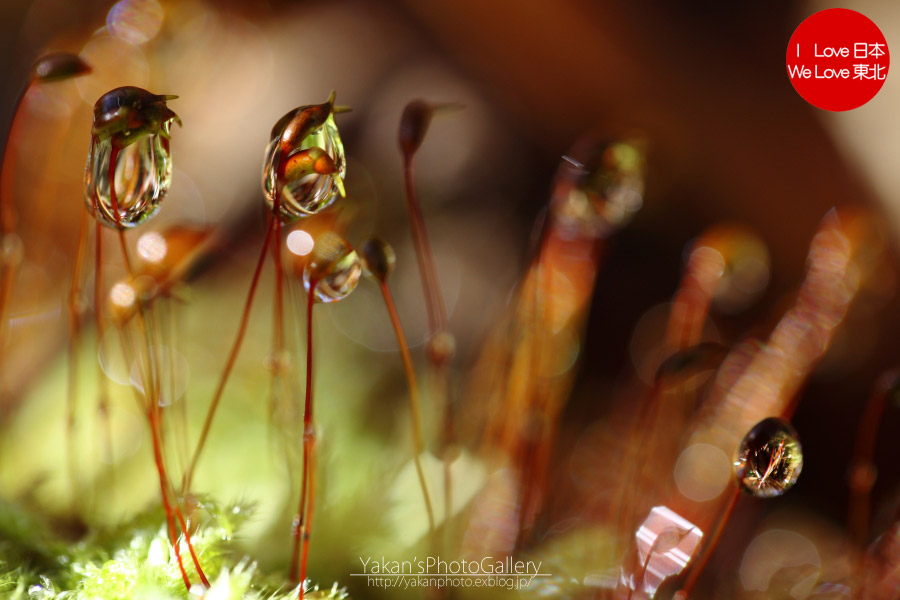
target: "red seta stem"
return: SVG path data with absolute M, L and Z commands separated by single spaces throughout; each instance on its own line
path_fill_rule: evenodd
M 431 340 L 446 330 L 447 324 L 446 310 L 437 278 L 434 259 L 423 216 L 414 185 L 414 154 L 403 154 L 404 194 L 410 218 L 410 222 L 429 320 Z M 446 360 L 436 361 L 431 353 L 427 353 L 434 378 L 434 387 L 439 390 L 444 409 L 444 441 L 443 463 L 444 477 L 444 511 L 445 523 L 449 523 L 452 507 L 452 485 L 451 468 L 452 458 L 449 450 L 456 437 L 453 405 L 448 392 L 449 381 Z
M 413 457 L 414 465 L 422 490 L 432 544 L 436 544 L 435 535 L 435 518 L 425 476 L 420 457 L 424 452 L 424 437 L 422 427 L 421 405 L 415 371 L 409 349 L 402 327 L 393 297 L 386 279 L 379 283 L 398 344 L 409 390 L 410 414 L 411 420 L 413 444 Z
M 303 600 L 306 577 L 309 542 L 315 490 L 315 432 L 313 422 L 313 310 L 315 302 L 315 289 L 318 282 L 312 279 L 308 293 L 307 310 L 306 386 L 305 390 L 303 444 L 303 472 L 298 510 L 293 529 L 293 544 L 290 575 L 291 581 L 300 583 L 299 598 Z M 298 562 L 299 564 L 299 580 L 298 577 Z
M 870 495 L 874 481 L 872 461 L 878 436 L 879 425 L 887 403 L 891 380 L 882 379 L 877 384 L 866 404 L 858 429 L 851 468 L 851 490 L 848 514 L 849 530 L 860 551 L 864 556 L 869 527 Z
M 158 430 L 158 405 L 153 405 L 148 408 L 148 418 L 151 426 L 154 457 L 160 484 L 163 507 L 165 512 L 168 526 L 170 541 L 176 556 L 177 561 L 186 589 L 190 591 L 191 583 L 184 566 L 173 516 L 174 512 L 169 499 L 168 486 L 168 479 L 163 464 L 162 450 Z M 204 576 L 201 576 L 207 586 L 209 585 Z M 198 569 L 198 574 L 203 572 Z
M 191 587 L 190 581 L 185 571 L 175 529 L 175 513 L 179 514 L 179 524 L 198 574 L 203 584 L 209 587 L 209 582 L 204 573 L 192 546 L 189 531 L 176 504 L 174 511 L 169 497 L 171 486 L 165 468 L 162 444 L 158 402 L 156 398 L 156 383 L 151 371 L 144 386 L 150 393 L 147 402 L 147 413 L 154 450 L 154 458 L 159 478 L 163 506 L 169 527 L 170 541 L 177 558 L 180 570 L 187 590 Z M 133 279 L 134 273 L 128 252 L 123 228 L 121 224 L 121 218 L 115 184 L 115 179 L 118 157 L 120 150 L 114 143 L 110 152 L 109 181 L 109 195 L 119 236 L 120 246 L 128 275 Z M 138 299 L 137 308 L 138 320 L 148 352 L 148 361 L 152 361 L 150 354 L 149 334 L 142 306 Z
M 270 240 L 275 229 L 274 225 L 270 223 L 255 269 L 243 310 L 237 333 L 215 391 L 203 425 L 199 439 L 192 458 L 185 473 L 182 485 L 182 493 L 189 491 L 196 466 L 205 445 L 216 412 L 229 377 L 238 357 L 246 331 L 253 302 L 268 250 Z
M 740 496 L 740 489 L 736 486 L 734 486 L 723 511 L 707 544 L 705 545 L 697 559 L 694 568 L 690 570 L 683 586 L 674 596 L 679 600 L 687 600 L 692 592 L 698 580 L 719 542 L 734 511 Z
M 274 216 L 273 221 L 274 235 L 272 253 L 275 270 L 274 328 L 273 335 L 273 344 L 274 348 L 277 353 L 276 359 L 280 360 L 280 356 L 284 349 L 284 324 L 283 316 L 284 312 L 283 303 L 284 274 L 282 260 L 281 244 L 282 236 L 282 221 L 278 218 Z
M 404 194 L 410 216 L 411 227 L 423 289 L 426 300 L 426 306 L 432 336 L 446 329 L 447 322 L 446 311 L 436 274 L 436 268 L 430 243 L 424 219 L 418 199 L 414 183 L 414 163 L 413 156 L 404 157 Z

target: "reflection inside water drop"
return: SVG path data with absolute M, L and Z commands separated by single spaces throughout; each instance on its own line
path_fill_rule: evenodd
M 301 140 L 297 146 L 291 149 L 290 154 L 284 156 L 281 140 L 282 129 L 277 128 L 266 149 L 263 172 L 263 189 L 266 202 L 270 209 L 274 211 L 276 190 L 279 184 L 278 168 L 281 162 L 299 156 L 305 151 L 322 153 L 334 168 L 334 174 L 316 172 L 312 165 L 316 163 L 312 156 L 308 172 L 300 170 L 296 176 L 281 179 L 283 184 L 279 208 L 279 217 L 285 221 L 291 221 L 318 213 L 332 204 L 340 192 L 341 186 L 340 182 L 346 177 L 346 164 L 343 145 L 332 115 L 329 115 L 324 124 Z M 301 107 L 282 118 L 279 122 L 287 126 L 287 117 L 309 107 Z
M 788 422 L 781 419 L 772 417 L 761 421 L 749 432 L 740 445 L 734 464 L 738 480 L 743 489 L 754 496 L 766 498 L 780 496 L 795 484 L 800 474 L 803 464 L 802 450 L 796 432 Z
M 326 303 L 339 301 L 349 295 L 356 287 L 362 273 L 362 267 L 356 251 L 341 237 L 331 233 L 325 233 L 317 240 L 303 273 L 303 284 L 307 292 L 315 295 L 316 301 Z

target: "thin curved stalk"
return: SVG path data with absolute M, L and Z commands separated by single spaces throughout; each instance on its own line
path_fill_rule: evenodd
M 159 378 L 153 375 L 158 373 L 158 362 L 154 360 L 154 353 L 150 340 L 150 333 L 140 298 L 136 299 L 137 321 L 147 353 L 148 371 L 144 380 L 144 386 L 148 417 L 154 449 L 154 459 L 159 477 L 163 506 L 170 524 L 170 535 L 173 534 L 175 513 L 181 514 L 176 503 L 174 511 L 169 497 L 172 492 L 170 481 L 166 472 L 162 447 L 162 434 L 159 416 Z M 115 145 L 110 151 L 109 184 L 110 199 L 114 214 L 122 253 L 128 275 L 133 280 L 134 272 L 127 248 L 124 230 L 121 225 L 118 202 L 115 186 L 115 175 L 119 150 Z M 209 583 L 193 549 L 188 528 L 185 526 L 183 518 L 178 520 L 199 577 L 208 588 Z M 179 561 L 188 591 L 190 589 L 190 583 L 180 563 L 180 552 L 177 539 L 170 540 L 174 550 L 179 557 Z
M 275 231 L 272 237 L 272 255 L 275 271 L 275 287 L 273 299 L 272 344 L 270 359 L 270 385 L 268 407 L 270 426 L 274 426 L 276 415 L 278 411 L 279 401 L 286 390 L 284 366 L 283 361 L 285 354 L 284 285 L 284 271 L 282 259 L 282 229 L 283 225 L 280 219 L 274 218 L 273 225 Z
M 423 216 L 414 185 L 414 160 L 412 154 L 404 156 L 403 166 L 404 180 L 404 195 L 410 217 L 411 228 L 428 315 L 431 339 L 446 330 L 447 324 L 446 310 L 437 278 L 434 259 Z M 455 419 L 453 405 L 448 393 L 449 381 L 447 362 L 436 360 L 432 353 L 428 353 L 435 389 L 439 395 L 438 405 L 444 407 L 443 425 L 444 429 L 444 449 L 443 453 L 444 475 L 444 495 L 445 523 L 449 523 L 452 510 L 452 485 L 451 466 L 453 457 L 450 450 L 455 440 Z
M 430 534 L 433 538 L 435 531 L 435 520 L 431 501 L 420 457 L 424 452 L 424 443 L 421 402 L 414 368 L 408 346 L 390 289 L 386 280 L 382 280 L 380 284 L 383 297 L 388 310 L 403 362 L 409 393 L 410 412 L 413 437 L 413 457 L 415 467 L 422 491 L 429 525 Z
M 866 404 L 857 432 L 853 456 L 851 463 L 850 492 L 848 511 L 848 528 L 852 539 L 857 546 L 858 556 L 856 563 L 856 572 L 861 588 L 855 597 L 865 597 L 863 592 L 866 584 L 865 573 L 868 555 L 867 550 L 870 523 L 871 499 L 871 491 L 875 481 L 873 458 L 879 430 L 879 426 L 893 386 L 897 383 L 891 379 L 892 375 L 886 374 L 877 384 Z
M 184 566 L 174 520 L 174 512 L 169 501 L 169 483 L 163 462 L 161 443 L 157 434 L 157 427 L 155 413 L 152 405 L 148 405 L 147 396 L 139 397 L 139 401 L 143 400 L 143 408 L 146 412 L 151 432 L 151 437 L 155 463 L 160 486 L 163 507 L 166 518 L 169 540 L 175 554 L 177 563 L 186 589 L 190 591 L 191 583 Z M 124 329 L 120 329 L 121 342 L 125 356 L 126 364 L 132 364 L 133 352 L 127 335 Z M 141 373 L 142 380 L 146 381 L 146 375 Z M 145 382 L 145 389 L 150 386 Z
M 740 496 L 740 489 L 734 485 L 727 502 L 708 542 L 703 548 L 696 560 L 694 568 L 690 570 L 684 584 L 674 597 L 680 600 L 685 600 L 689 598 L 699 578 L 717 546 L 734 511 Z
M 189 492 L 196 465 L 205 445 L 216 412 L 229 377 L 239 354 L 249 321 L 249 317 L 259 280 L 268 250 L 270 239 L 275 228 L 270 223 L 253 276 L 243 310 L 237 333 L 207 412 L 198 442 L 191 460 L 185 473 L 181 488 L 182 494 Z
M 313 421 L 313 309 L 315 302 L 315 288 L 318 282 L 314 280 L 310 282 L 308 295 L 307 308 L 306 382 L 303 424 L 303 457 L 302 461 L 303 471 L 298 510 L 293 526 L 293 543 L 290 573 L 290 580 L 300 584 L 299 599 L 303 599 L 308 553 L 308 542 L 311 531 L 311 515 L 312 497 L 315 487 L 315 481 L 312 473 L 315 469 L 314 455 L 315 441 L 315 433 Z

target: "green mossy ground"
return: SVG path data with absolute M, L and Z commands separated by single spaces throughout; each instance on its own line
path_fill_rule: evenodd
M 50 524 L 21 509 L 5 503 L 0 505 L 0 598 L 37 600 L 76 599 L 129 600 L 136 598 L 205 598 L 209 600 L 295 598 L 298 590 L 280 585 L 279 580 L 266 578 L 253 562 L 236 551 L 233 541 L 240 528 L 248 519 L 252 510 L 235 505 L 221 507 L 207 501 L 193 513 L 193 521 L 196 529 L 192 536 L 193 544 L 211 584 L 209 591 L 198 586 L 189 594 L 184 586 L 175 557 L 165 533 L 165 519 L 160 511 L 147 512 L 117 529 L 91 531 L 76 540 L 67 540 L 50 531 L 74 531 L 72 524 Z M 336 586 L 307 595 L 308 598 L 344 598 L 347 594 Z M 185 566 L 192 581 L 198 581 L 186 547 L 181 543 Z

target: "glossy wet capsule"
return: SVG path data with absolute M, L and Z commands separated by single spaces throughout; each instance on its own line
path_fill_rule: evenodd
M 100 141 L 111 139 L 120 148 L 135 142 L 143 136 L 159 134 L 168 139 L 172 123 L 176 122 L 181 125 L 180 118 L 167 106 L 166 101 L 178 98 L 173 95 L 158 95 L 141 88 L 132 86 L 125 86 L 114 89 L 100 97 L 94 106 L 93 115 L 92 135 Z
M 801 472 L 803 464 L 802 449 L 795 430 L 786 420 L 773 417 L 765 419 L 752 428 L 740 445 L 734 464 L 736 475 L 739 483 L 745 491 L 757 497 L 766 498 L 780 496 L 795 484 Z
M 336 302 L 348 296 L 356 287 L 362 273 L 362 267 L 356 251 L 341 237 L 332 233 L 325 233 L 317 239 L 303 274 L 303 283 L 307 293 L 314 293 L 316 300 L 325 303 Z
M 302 106 L 291 111 L 282 117 L 273 128 L 265 155 L 263 174 L 263 189 L 267 204 L 271 210 L 277 209 L 278 217 L 284 221 L 291 221 L 317 213 L 331 205 L 339 194 L 345 195 L 343 180 L 346 174 L 346 166 L 343 146 L 333 115 L 344 110 L 333 106 L 334 93 L 324 104 Z M 281 189 L 280 201 L 276 204 L 276 193 Z
M 171 183 L 172 163 L 169 148 L 170 129 L 173 122 L 181 123 L 179 117 L 166 106 L 166 101 L 175 96 L 156 95 L 137 87 L 121 87 L 104 94 L 95 104 L 91 144 L 85 172 L 85 201 L 95 218 L 105 225 L 114 228 L 131 228 L 154 216 Z M 114 195 L 110 194 L 110 165 L 115 158 Z
M 359 252 L 365 274 L 383 283 L 393 270 L 396 260 L 396 256 L 392 247 L 386 242 L 378 238 L 373 237 L 365 241 L 360 247 Z

